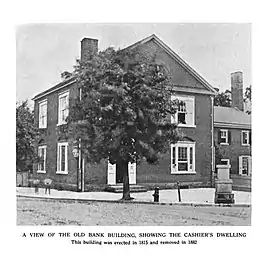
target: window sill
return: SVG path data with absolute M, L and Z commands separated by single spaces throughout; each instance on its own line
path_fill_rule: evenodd
M 47 129 L 47 125 L 46 127 L 38 127 L 38 129 Z
M 68 124 L 66 122 L 64 123 L 58 123 L 57 126 L 60 126 Z
M 220 143 L 220 145 L 229 145 L 229 143 Z
M 67 175 L 68 173 L 68 171 L 56 171 L 56 175 L 57 174 Z
M 252 179 L 252 176 L 250 175 L 232 175 L 231 173 L 230 178 L 233 179 L 242 179 L 247 180 Z
M 196 125 L 180 124 L 177 124 L 177 127 L 185 127 L 196 128 Z
M 176 172 L 171 172 L 171 174 L 181 174 L 179 175 L 184 174 L 196 174 L 196 171 L 174 171 Z
M 46 171 L 37 171 L 37 173 L 44 173 L 45 175 Z
M 250 144 L 242 144 L 242 146 L 250 146 Z

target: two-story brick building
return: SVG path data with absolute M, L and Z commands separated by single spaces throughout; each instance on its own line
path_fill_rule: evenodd
M 213 98 L 216 92 L 210 84 L 206 81 L 171 49 L 156 36 L 152 35 L 127 48 L 137 47 L 141 50 L 156 53 L 156 60 L 165 63 L 169 68 L 174 88 L 172 99 L 178 99 L 180 103 L 178 111 L 175 116 L 171 116 L 171 122 L 178 122 L 178 130 L 183 136 L 184 140 L 171 147 L 161 158 L 158 165 L 151 165 L 143 161 L 139 165 L 133 164 L 129 166 L 130 184 L 138 184 L 146 186 L 155 184 L 156 185 L 174 184 L 178 181 L 189 184 L 196 183 L 204 185 L 211 185 L 213 165 Z M 69 111 L 71 98 L 78 98 L 80 91 L 74 78 L 68 78 L 55 86 L 35 96 L 35 119 L 40 131 L 40 138 L 37 146 L 41 161 L 35 167 L 35 176 L 42 179 L 47 177 L 53 179 L 56 188 L 76 190 L 77 181 L 77 170 L 76 161 L 72 153 L 75 138 L 68 138 L 63 131 L 64 124 Z M 116 172 L 116 166 L 109 164 L 107 160 L 102 160 L 101 164 L 93 165 L 83 156 L 80 148 L 79 169 L 81 190 L 102 188 L 106 185 L 114 185 L 120 183 L 120 177 Z M 98 40 L 85 38 L 81 42 L 81 59 L 85 59 L 87 52 L 98 52 Z
M 235 72 L 231 74 L 231 83 L 232 107 L 226 107 L 214 106 L 214 133 L 215 143 L 219 148 L 223 158 L 222 162 L 231 165 L 230 173 L 234 183 L 233 188 L 237 188 L 250 190 L 251 188 L 252 165 L 251 150 L 252 141 L 251 124 L 251 115 L 246 113 L 244 109 L 243 90 L 243 76 L 242 72 Z

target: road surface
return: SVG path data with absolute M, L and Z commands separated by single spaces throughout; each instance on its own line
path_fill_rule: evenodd
M 173 205 L 134 204 L 126 203 L 90 202 L 47 200 L 17 197 L 17 225 L 77 225 L 90 226 L 101 225 L 110 226 L 114 225 L 133 226 L 157 226 L 161 225 L 172 226 L 214 226 L 216 225 L 243 226 L 251 224 L 251 207 L 196 207 Z

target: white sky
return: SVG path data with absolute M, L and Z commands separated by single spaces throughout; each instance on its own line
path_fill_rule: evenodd
M 35 95 L 47 89 L 56 84 L 60 81 L 60 75 L 64 70 L 71 71 L 75 63 L 75 59 L 79 57 L 80 53 L 80 42 L 83 37 L 90 37 L 99 39 L 99 49 L 101 50 L 111 46 L 122 48 L 142 39 L 154 33 L 180 56 L 212 85 L 223 91 L 230 87 L 230 73 L 239 70 L 243 71 L 244 77 L 244 88 L 251 84 L 251 24 L 208 24 L 210 23 L 196 24 L 191 23 L 179 24 L 169 23 L 167 24 L 29 24 L 18 27 L 16 37 L 16 49 L 17 53 L 16 60 L 17 72 L 16 76 L 17 84 L 16 100 L 30 99 Z

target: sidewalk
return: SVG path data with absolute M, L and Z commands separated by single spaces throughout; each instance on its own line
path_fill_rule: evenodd
M 51 190 L 51 194 L 45 194 L 45 189 L 41 188 L 39 189 L 39 193 L 35 193 L 34 188 L 17 187 L 16 192 L 17 196 L 26 197 L 45 198 L 49 199 L 68 200 L 93 201 L 102 201 L 117 202 L 122 198 L 122 193 L 98 192 L 82 192 L 60 191 L 53 189 Z M 167 190 L 160 190 L 159 195 L 160 193 L 159 204 L 178 204 L 215 206 L 218 204 L 214 204 L 214 197 L 215 189 L 209 188 L 198 188 L 196 189 L 181 189 L 181 202 L 178 202 L 178 194 L 177 189 Z M 237 191 L 233 191 L 235 198 L 235 205 L 242 206 L 251 206 L 251 193 L 247 192 Z M 143 203 L 153 203 L 153 191 L 147 191 L 149 192 L 135 193 L 131 193 L 131 197 L 135 198 L 130 202 Z

